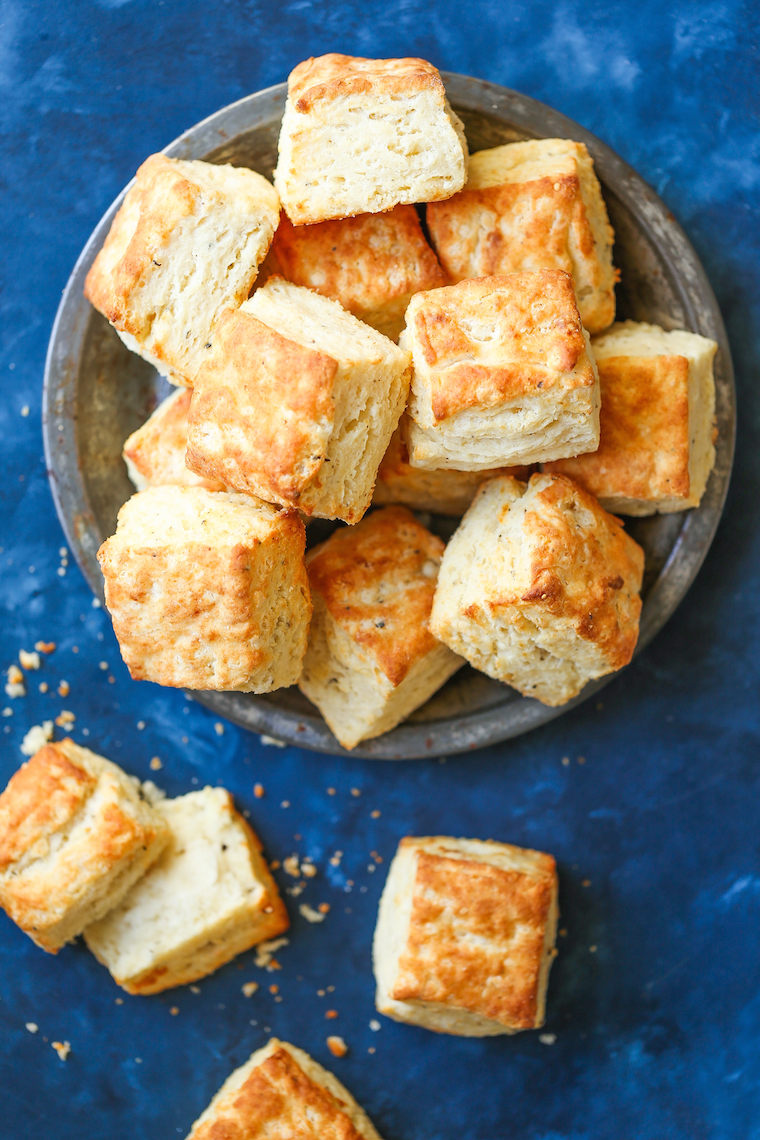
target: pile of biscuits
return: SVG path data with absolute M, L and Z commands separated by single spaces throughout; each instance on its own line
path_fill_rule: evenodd
M 142 784 L 109 760 L 66 740 L 45 745 L 17 771 L 0 797 L 0 906 L 37 944 L 52 954 L 82 933 L 87 946 L 129 994 L 150 995 L 201 979 L 250 947 L 257 947 L 256 964 L 270 964 L 290 920 L 256 835 L 225 789 L 208 787 L 169 800 L 150 782 Z M 373 947 L 377 1010 L 392 1019 L 443 1033 L 477 1037 L 511 1034 L 543 1025 L 549 969 L 554 958 L 558 916 L 556 866 L 553 856 L 499 842 L 436 836 L 403 838 L 391 863 L 380 903 Z M 372 1124 L 342 1084 L 302 1050 L 273 1039 L 233 1073 L 193 1127 L 189 1140 L 254 1140 L 284 1136 L 380 1140 Z M 346 1055 L 345 1041 L 335 1036 L 326 1041 L 334 1056 Z
M 372 60 L 332 54 L 301 63 L 290 75 L 274 185 L 253 170 L 152 156 L 140 167 L 87 278 L 85 294 L 127 343 L 179 387 L 125 443 L 124 456 L 137 490 L 99 554 L 107 604 L 131 676 L 181 688 L 262 693 L 297 683 L 346 749 L 394 727 L 421 705 L 465 662 L 547 705 L 559 705 L 630 660 L 638 637 L 644 554 L 615 515 L 681 511 L 698 505 L 714 462 L 714 341 L 629 320 L 615 324 L 613 234 L 592 160 L 583 144 L 561 139 L 518 141 L 471 155 L 436 68 L 420 59 Z M 464 515 L 448 546 L 430 532 L 418 512 Z M 346 524 L 307 553 L 304 523 L 315 517 Z

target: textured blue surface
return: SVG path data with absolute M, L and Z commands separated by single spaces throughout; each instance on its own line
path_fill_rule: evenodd
M 20 700 L 0 700 L 14 715 L 0 719 L 0 777 L 5 780 L 23 759 L 18 747 L 27 728 L 68 708 L 77 715 L 73 736 L 176 794 L 210 781 L 230 787 L 261 833 L 271 856 L 310 854 L 321 870 L 299 900 L 289 900 L 294 930 L 277 975 L 256 970 L 250 953 L 200 984 L 149 999 L 124 996 L 80 944 L 47 957 L 0 914 L 0 1138 L 150 1140 L 183 1134 L 223 1080 L 271 1031 L 307 1049 L 345 1080 L 388 1140 L 618 1140 L 738 1140 L 760 1136 L 760 862 L 758 816 L 759 467 L 760 159 L 757 5 L 736 3 L 515 3 L 510 0 L 382 0 L 275 3 L 7 0 L 0 5 L 0 281 L 0 511 L 0 666 L 41 637 L 59 644 Z M 713 549 L 688 599 L 642 658 L 593 703 L 514 743 L 461 759 L 390 764 L 336 759 L 269 747 L 229 725 L 218 736 L 213 717 L 178 693 L 129 681 L 104 612 L 96 609 L 75 565 L 58 574 L 62 537 L 46 484 L 40 430 L 40 390 L 46 341 L 67 274 L 94 224 L 144 157 L 216 108 L 282 79 L 300 58 L 329 50 L 380 56 L 420 54 L 442 67 L 521 89 L 570 115 L 609 143 L 657 189 L 689 233 L 714 284 L 731 336 L 740 400 L 738 455 L 728 507 Z M 408 832 L 490 836 L 549 850 L 559 857 L 564 935 L 551 980 L 546 1031 L 557 1035 L 551 1047 L 532 1034 L 484 1041 L 444 1038 L 386 1021 L 375 1033 L 369 944 L 385 869 L 400 836 Z M 332 905 L 325 923 L 312 927 L 296 913 L 299 901 Z M 345 1060 L 331 1059 L 324 1042 L 328 1032 L 342 1033 L 351 1048 Z M 49 1043 L 71 1041 L 69 1061 L 60 1062 Z M 240 991 L 249 978 L 263 984 L 249 1000 Z M 55 692 L 62 677 L 72 686 L 65 700 Z M 335 848 L 345 852 L 338 868 L 327 862 Z

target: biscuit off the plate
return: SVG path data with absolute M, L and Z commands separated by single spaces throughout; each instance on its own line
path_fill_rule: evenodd
M 509 144 L 475 153 L 470 158 L 467 187 L 447 201 L 427 206 L 427 222 L 432 240 L 444 268 L 452 281 L 545 268 L 565 270 L 573 276 L 582 322 L 589 332 L 599 332 L 611 325 L 615 315 L 614 286 L 618 276 L 612 262 L 613 232 L 592 160 L 584 144 L 562 139 L 541 139 Z
M 387 338 L 345 311 L 337 302 L 273 276 L 237 312 L 227 311 L 218 324 L 210 357 L 198 372 L 189 415 L 187 465 L 197 473 L 271 502 L 297 507 L 308 515 L 357 523 L 370 505 L 377 469 L 403 410 L 409 389 L 410 357 Z
M 122 453 L 131 481 L 139 492 L 151 486 L 168 485 L 199 486 L 212 491 L 227 490 L 218 480 L 207 480 L 188 469 L 185 462 L 187 443 L 187 423 L 192 392 L 186 388 L 179 388 L 162 402 L 143 425 L 129 436 L 124 444 Z
M 235 809 L 229 791 L 208 787 L 172 800 L 160 799 L 155 806 L 170 834 L 169 842 L 151 870 L 135 885 L 116 909 L 85 930 L 85 942 L 122 988 L 135 995 L 156 993 L 206 976 L 243 951 L 288 929 L 289 918 L 266 862 L 259 839 L 243 817 Z
M 14 922 L 45 950 L 54 953 L 116 905 L 159 856 L 170 836 L 162 816 L 143 799 L 138 784 L 114 764 L 67 739 L 46 745 L 16 772 L 0 797 L 0 904 Z
M 429 470 L 441 468 L 468 471 L 536 463 L 595 450 L 599 441 L 599 383 L 589 339 L 580 321 L 571 276 L 560 270 L 545 270 L 469 280 L 415 296 L 409 306 L 399 346 L 412 353 L 413 367 L 409 404 L 402 426 L 411 466 Z
M 117 530 L 97 552 L 105 582 L 105 599 L 124 660 L 133 678 L 169 686 L 205 690 L 267 692 L 294 684 L 300 674 L 311 607 L 304 561 L 305 529 L 296 512 L 283 511 L 250 496 L 208 491 L 199 487 L 159 486 L 137 493 L 119 510 Z
M 680 511 L 698 506 L 715 462 L 714 432 L 715 394 L 713 359 L 718 346 L 713 340 L 681 330 L 666 331 L 655 325 L 628 321 L 617 324 L 592 342 L 599 371 L 602 394 L 600 445 L 597 452 L 548 464 L 548 469 L 571 476 L 598 497 L 605 509 L 626 515 L 639 516 Z
M 380 1140 L 379 1135 L 364 1111 L 343 1085 L 304 1051 L 272 1037 L 266 1046 L 254 1052 L 247 1062 L 231 1074 L 205 1111 L 194 1123 L 186 1140 Z
M 615 517 L 607 513 L 592 495 L 564 475 L 534 475 L 527 486 L 506 476 L 484 483 L 447 547 L 442 562 L 430 623 L 431 632 L 481 671 L 552 707 L 564 704 L 582 690 L 586 682 L 623 668 L 631 659 L 638 638 L 644 553 Z
M 404 326 L 404 313 L 413 294 L 445 285 L 447 280 L 435 254 L 424 237 L 417 213 L 413 206 L 403 205 L 383 214 L 368 214 L 306 226 L 293 226 L 284 213 L 274 238 L 271 252 L 285 278 L 295 284 L 311 288 L 337 301 L 347 310 L 396 342 Z
M 332 53 L 300 63 L 288 77 L 288 97 L 279 140 L 279 159 L 273 180 L 289 218 L 296 225 L 389 210 L 396 205 L 439 200 L 459 191 L 467 179 L 467 145 L 462 124 L 450 107 L 438 69 L 418 58 L 375 60 Z
M 553 957 L 558 917 L 556 865 L 553 856 L 499 842 L 445 837 L 403 838 L 391 864 L 381 899 L 373 944 L 373 963 L 377 987 L 376 1004 L 379 1011 L 394 1019 L 441 1032 L 465 1036 L 491 1036 L 540 1027 L 544 1021 L 548 975 Z
M 340 743 L 347 749 L 389 730 L 421 706 L 464 662 L 432 636 L 427 627 L 443 545 L 403 507 L 390 507 L 370 514 L 354 527 L 337 530 L 327 541 L 309 551 L 307 560 L 314 610 L 299 688 L 319 709 Z
M 157 153 L 143 163 L 112 224 L 104 245 L 87 275 L 84 295 L 114 326 L 122 340 L 176 384 L 189 385 L 206 352 L 210 334 L 222 310 L 239 306 L 247 297 L 279 220 L 279 199 L 270 182 L 252 170 L 197 161 L 174 160 Z

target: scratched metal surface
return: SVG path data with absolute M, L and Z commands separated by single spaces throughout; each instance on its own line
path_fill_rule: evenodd
M 759 768 L 760 502 L 760 235 L 758 131 L 757 8 L 751 4 L 580 0 L 356 0 L 229 3 L 7 0 L 0 9 L 0 284 L 0 516 L 0 665 L 41 637 L 59 647 L 27 681 L 27 696 L 0 704 L 0 779 L 7 779 L 23 759 L 19 746 L 28 727 L 67 709 L 77 715 L 72 735 L 177 795 L 207 781 L 229 786 L 277 859 L 294 851 L 314 856 L 320 871 L 298 900 L 286 895 L 294 924 L 273 995 L 249 953 L 191 991 L 143 999 L 124 997 L 80 944 L 49 958 L 0 914 L 0 1133 L 1 1140 L 149 1140 L 183 1135 L 227 1075 L 274 1031 L 331 1066 L 366 1107 L 386 1140 L 756 1140 L 760 1135 L 760 1008 L 757 948 L 760 942 Z M 227 723 L 178 692 L 129 681 L 105 615 L 69 555 L 62 565 L 62 536 L 48 487 L 41 441 L 41 385 L 46 346 L 62 290 L 88 235 L 144 157 L 221 107 L 277 82 L 305 55 L 336 49 L 368 55 L 419 54 L 454 72 L 479 75 L 553 105 L 609 144 L 655 188 L 692 240 L 725 316 L 736 369 L 739 411 L 736 462 L 727 504 L 714 544 L 686 599 L 624 677 L 578 708 L 518 739 L 439 763 L 439 757 L 393 765 L 262 745 L 258 737 Z M 434 832 L 495 837 L 552 851 L 559 859 L 563 935 L 550 984 L 545 1046 L 535 1034 L 481 1041 L 445 1038 L 386 1022 L 374 1033 L 369 947 L 384 871 L 401 834 Z M 298 912 L 299 902 L 332 904 L 326 922 L 312 927 Z M 331 1059 L 324 1040 L 333 1029 L 351 1046 L 345 1060 Z M 50 1046 L 52 1040 L 70 1040 L 72 1053 L 61 1063 Z M 250 1000 L 240 990 L 249 978 L 264 983 Z M 340 1017 L 325 1021 L 327 1000 Z

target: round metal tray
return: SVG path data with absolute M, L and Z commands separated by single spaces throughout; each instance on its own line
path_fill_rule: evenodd
M 715 339 L 719 346 L 715 367 L 718 435 L 716 464 L 700 507 L 690 512 L 627 521 L 626 526 L 647 552 L 643 609 L 637 654 L 652 640 L 687 592 L 711 544 L 723 507 L 732 465 L 735 429 L 735 394 L 730 351 L 717 302 L 695 251 L 668 209 L 648 185 L 609 148 L 571 120 L 536 101 L 502 87 L 465 76 L 442 73 L 451 103 L 464 121 L 471 151 L 532 137 L 564 137 L 584 142 L 593 156 L 616 235 L 615 261 L 622 275 L 617 291 L 618 317 L 649 321 L 667 328 L 684 328 Z M 53 328 L 46 362 L 43 420 L 49 478 L 58 513 L 73 552 L 93 591 L 102 597 L 102 579 L 95 555 L 99 546 L 115 529 L 118 509 L 134 491 L 121 458 L 123 440 L 142 423 L 170 388 L 147 363 L 127 350 L 110 326 L 83 298 L 84 279 L 107 234 L 123 193 L 100 221 L 79 258 L 66 287 Z M 516 736 L 551 720 L 595 693 L 611 678 L 589 684 L 578 698 L 561 708 L 549 708 L 465 667 L 404 724 L 346 754 L 315 709 L 295 688 L 264 695 L 200 692 L 191 694 L 217 714 L 251 730 L 313 750 L 380 759 L 405 759 L 462 752 Z M 276 159 L 279 126 L 286 99 L 285 83 L 229 105 L 185 133 L 164 150 L 171 157 L 248 166 L 271 178 Z M 452 520 L 432 519 L 432 527 L 446 538 L 453 531 Z M 310 542 L 325 536 L 324 526 L 311 526 Z

